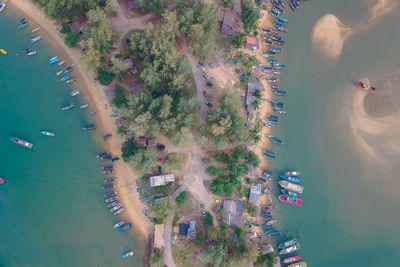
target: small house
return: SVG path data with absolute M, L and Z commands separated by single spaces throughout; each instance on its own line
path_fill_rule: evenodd
M 258 50 L 259 48 L 259 42 L 258 38 L 254 37 L 247 36 L 245 47 L 248 49 L 253 50 Z
M 259 186 L 251 186 L 251 189 L 249 199 L 249 203 L 256 205 L 259 205 L 261 192 L 261 187 Z
M 243 203 L 239 201 L 229 200 L 225 200 L 223 204 L 223 209 L 224 207 L 225 212 L 222 218 L 222 220 L 226 222 L 229 226 L 237 227 L 241 226 L 242 222 L 243 210 L 244 210 L 243 205 Z
M 187 236 L 188 234 L 189 226 L 191 226 L 187 223 L 180 223 L 179 226 L 179 235 L 182 235 Z
M 196 237 L 196 222 L 194 221 L 190 221 L 189 223 L 189 227 L 187 233 L 187 238 L 191 240 L 195 239 Z
M 129 69 L 132 74 L 136 74 L 137 72 L 137 70 L 133 63 L 132 59 L 128 58 L 128 59 L 123 60 L 123 62 L 128 69 Z
M 147 141 L 146 137 L 140 137 L 136 139 L 136 142 L 138 146 L 139 147 L 143 148 L 147 146 Z
M 152 176 L 150 178 L 150 186 L 153 187 L 161 186 L 165 185 L 170 182 L 174 182 L 174 174 L 170 174 L 166 175 Z

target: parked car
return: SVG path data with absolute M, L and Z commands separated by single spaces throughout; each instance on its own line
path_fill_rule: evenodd
M 202 76 L 204 79 L 209 80 L 209 79 L 208 75 L 207 75 L 203 73 L 203 76 Z
M 158 166 L 158 170 L 159 174 L 162 174 L 162 167 L 160 166 Z
M 210 87 L 214 86 L 213 85 L 213 83 L 209 82 L 207 82 L 206 85 Z
M 213 106 L 212 103 L 208 102 L 206 102 L 206 104 L 207 106 L 212 107 Z
M 198 62 L 199 66 L 203 66 L 203 68 L 206 64 L 203 62 L 200 61 Z

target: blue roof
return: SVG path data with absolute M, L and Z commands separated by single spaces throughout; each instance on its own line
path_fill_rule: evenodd
M 179 234 L 182 235 L 186 235 L 188 234 L 189 224 L 185 223 L 181 223 L 180 225 L 179 223 Z

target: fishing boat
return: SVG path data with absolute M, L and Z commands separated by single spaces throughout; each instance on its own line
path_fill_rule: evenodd
M 279 82 L 279 78 L 273 77 L 268 77 L 265 79 L 269 82 Z
M 27 27 L 28 25 L 29 27 L 29 23 L 27 22 L 23 22 L 25 23 L 21 23 L 18 27 L 18 29 L 22 29 Z
M 4 2 L 0 3 L 0 13 L 4 11 L 6 7 L 6 3 L 7 5 L 6 1 L 2 1 Z
M 109 185 L 107 185 L 103 186 L 103 190 L 107 190 L 115 188 L 115 185 L 111 184 Z
M 63 72 L 62 69 L 60 72 L 59 70 L 56 74 L 56 76 L 60 76 Z
M 267 137 L 269 138 L 271 142 L 281 145 L 283 144 L 283 141 L 271 135 L 267 134 L 266 133 L 266 137 Z
M 277 40 L 274 42 L 278 45 L 284 45 L 285 43 L 285 41 L 283 40 Z
M 119 228 L 119 232 L 122 232 L 127 230 L 133 227 L 132 223 L 129 223 Z
M 268 221 L 264 224 L 270 226 L 278 222 L 276 221 L 278 220 L 273 219 Z
M 307 267 L 307 266 L 306 262 L 302 261 L 303 262 L 299 262 L 288 265 L 287 267 Z
M 41 130 L 41 134 L 47 136 L 54 137 L 55 135 L 55 133 L 53 132 L 43 130 L 42 132 Z
M 95 157 L 101 159 L 105 156 L 110 156 L 110 153 L 108 152 L 104 152 L 100 153 Z
M 262 152 L 266 154 L 273 155 L 274 155 L 274 152 L 272 151 L 263 149 Z
M 265 154 L 264 153 L 264 157 L 268 158 L 269 159 L 276 160 L 276 156 L 275 155 Z
M 58 65 L 59 66 L 60 66 L 64 65 L 65 61 L 66 60 L 63 60 L 59 62 Z
M 130 252 L 126 252 L 122 257 L 123 258 L 128 258 L 134 255 L 134 252 L 132 251 L 128 251 Z
M 298 243 L 296 244 L 280 250 L 279 254 L 282 255 L 291 253 L 296 251 L 300 249 L 300 245 Z
M 272 67 L 275 69 L 285 69 L 286 68 L 284 64 L 278 63 L 275 64 L 274 63 Z
M 281 178 L 289 182 L 291 182 L 297 184 L 302 184 L 303 182 L 303 180 L 301 178 L 293 176 L 284 175 L 280 175 L 280 179 Z
M 73 70 L 72 67 L 68 67 L 64 72 L 64 73 L 68 73 L 72 71 Z
M 276 113 L 282 115 L 282 114 L 286 114 L 286 111 L 282 110 L 274 110 Z
M 281 48 L 273 47 L 268 49 L 273 52 L 280 53 L 281 52 Z
M 267 235 L 270 237 L 277 237 L 281 235 L 281 234 L 282 233 L 277 230 L 269 230 L 271 231 L 267 231 Z
M 113 177 L 112 178 L 108 178 L 104 180 L 104 183 L 109 183 L 117 181 L 117 178 Z
M 0 52 L 5 55 L 7 54 L 6 50 L 2 49 L 0 49 Z
M 96 125 L 94 124 L 88 124 L 84 126 L 83 129 L 86 130 L 92 130 L 96 128 Z
M 88 114 L 91 116 L 95 115 L 96 113 L 96 111 L 92 111 Z
M 114 166 L 112 165 L 104 165 L 106 166 L 102 166 L 102 168 L 103 170 L 108 169 L 114 169 Z
M 112 137 L 112 134 L 108 134 L 102 137 L 102 138 L 104 141 L 107 140 Z
M 113 213 L 115 216 L 123 212 L 124 210 L 124 209 L 122 206 L 121 208 Z
M 299 242 L 295 239 L 292 239 L 288 240 L 279 244 L 277 247 L 279 249 L 283 249 L 294 245 L 298 243 Z
M 27 18 L 22 18 L 20 21 L 21 24 L 23 24 L 27 22 Z
M 116 196 L 108 198 L 105 200 L 105 201 L 109 203 L 112 202 L 119 200 L 120 199 Z
M 111 160 L 112 158 L 112 156 L 110 155 L 106 155 L 102 157 L 101 156 L 101 160 Z
M 277 206 L 269 205 L 264 208 L 267 210 L 274 210 L 276 207 Z
M 279 181 L 278 183 L 282 188 L 298 193 L 302 193 L 303 191 L 303 187 L 300 185 L 292 183 L 285 181 Z
M 58 60 L 59 60 L 57 56 L 54 57 L 49 60 L 50 65 L 51 64 L 56 64 L 54 63 L 58 62 Z
M 119 204 L 109 209 L 110 212 L 112 212 L 116 211 L 121 208 L 122 208 L 122 204 Z
M 121 226 L 127 222 L 123 219 L 119 221 L 113 225 L 114 230 L 115 229 Z
M 117 206 L 117 205 L 121 205 L 122 204 L 118 201 L 114 201 L 116 202 L 112 202 L 107 205 L 107 208 L 111 208 Z
M 40 30 L 40 28 L 36 28 L 32 30 L 32 33 L 34 33 Z
M 38 41 L 42 39 L 42 36 L 40 35 L 35 37 L 34 37 L 29 40 L 33 43 Z
M 33 146 L 33 144 L 29 142 L 19 138 L 15 137 L 10 137 L 11 141 L 26 148 L 31 149 Z
M 276 61 L 278 60 L 273 59 L 268 59 L 267 62 L 271 64 L 279 63 Z
M 280 90 L 274 90 L 274 95 L 281 96 L 286 96 L 286 91 Z
M 105 193 L 104 196 L 105 198 L 109 198 L 114 197 L 117 195 L 115 191 L 110 191 L 112 192 Z
M 288 29 L 284 27 L 281 26 L 276 28 L 281 32 L 288 32 Z
M 284 203 L 293 205 L 297 206 L 301 206 L 301 204 L 302 200 L 297 198 L 292 198 L 286 195 L 279 195 L 278 198 L 281 202 L 285 202 Z
M 84 104 L 80 106 L 80 109 L 84 109 L 88 108 L 89 105 L 88 104 Z
M 66 81 L 67 84 L 71 83 L 77 80 L 76 79 L 75 77 L 72 77 Z
M 276 121 L 276 123 L 279 119 L 279 117 L 274 115 L 268 115 L 267 119 L 271 121 Z M 280 102 L 276 103 L 273 105 L 278 105 L 279 103 Z
M 110 163 L 111 161 L 111 163 L 119 160 L 121 158 L 117 157 L 113 157 L 115 158 L 111 158 L 109 161 Z
M 289 190 L 281 188 L 283 189 L 279 190 L 283 193 L 282 194 L 289 196 L 293 198 L 297 198 L 299 199 L 301 198 L 301 194 L 299 193 L 293 192 Z
M 22 53 L 26 54 L 32 51 L 30 48 L 27 48 L 23 50 Z
M 267 40 L 263 42 L 265 46 L 266 45 L 272 45 L 273 43 L 274 42 L 270 41 Z
M 279 20 L 283 22 L 288 23 L 289 22 L 289 18 L 280 17 Z
M 4 179 L 0 177 L 0 184 L 5 184 L 6 182 Z
M 300 256 L 291 256 L 293 257 L 288 257 L 282 260 L 282 264 L 283 263 L 287 264 L 299 261 L 303 260 L 302 259 L 302 257 Z
M 76 96 L 80 94 L 80 91 L 77 89 L 76 89 L 71 92 L 71 96 Z
M 62 108 L 61 110 L 64 111 L 71 109 L 75 106 L 73 105 L 75 104 L 71 103 L 63 107 Z
M 29 56 L 37 55 L 38 52 L 36 51 L 32 51 L 26 54 Z
M 362 89 L 368 92 L 375 92 L 376 90 L 375 88 L 370 86 L 368 80 L 366 81 L 362 81 L 360 80 L 356 85 L 357 87 Z
M 288 171 L 284 173 L 286 174 L 284 175 L 293 176 L 299 176 L 300 175 L 300 171 Z
M 66 75 L 64 76 L 59 80 L 61 81 L 65 81 L 70 78 L 70 75 Z

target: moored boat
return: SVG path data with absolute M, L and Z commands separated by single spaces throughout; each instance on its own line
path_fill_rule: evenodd
M 60 66 L 64 65 L 65 61 L 66 60 L 63 60 L 59 62 L 58 65 L 59 66 Z
M 6 183 L 5 179 L 4 179 L 0 177 L 0 184 L 5 184 Z
M 2 49 L 0 49 L 0 52 L 5 55 L 7 54 L 6 50 Z
M 279 181 L 278 183 L 282 188 L 298 193 L 302 193 L 303 191 L 303 187 L 300 185 L 292 183 L 285 181 Z
M 72 71 L 72 67 L 68 67 L 64 72 L 64 73 L 68 73 Z
M 288 240 L 279 244 L 277 247 L 279 249 L 283 249 L 294 245 L 298 243 L 299 242 L 295 239 L 292 239 Z
M 36 28 L 32 30 L 32 33 L 34 33 L 40 30 L 40 28 Z
M 59 80 L 61 81 L 65 81 L 70 78 L 70 75 L 66 75 L 64 76 Z
M 366 91 L 371 92 L 375 92 L 376 90 L 375 88 L 370 86 L 368 81 L 361 81 L 361 80 L 355 85 L 358 87 Z
M 51 64 L 55 64 L 58 60 L 58 57 L 56 56 L 52 58 L 49 60 L 50 65 Z
M 55 136 L 55 133 L 53 132 L 43 130 L 42 132 L 41 130 L 41 134 L 47 136 L 51 136 L 51 137 Z
M 115 158 L 112 158 L 108 161 L 110 162 L 114 162 L 119 160 L 121 158 L 117 157 L 113 157 Z
M 112 202 L 119 200 L 120 199 L 116 196 L 108 198 L 105 200 L 105 201 L 109 203 Z
M 59 76 L 64 72 L 61 70 L 57 72 L 56 75 L 57 76 Z
M 108 211 L 112 212 L 116 211 L 121 208 L 122 208 L 122 204 L 119 203 L 119 204 L 109 209 L 111 210 Z
M 298 261 L 301 261 L 302 259 L 302 257 L 300 256 L 291 256 L 293 257 L 288 257 L 282 260 L 282 263 L 288 264 L 291 263 Z
M 91 116 L 95 115 L 96 113 L 96 111 L 92 111 L 88 114 Z
M 15 137 L 11 137 L 11 139 L 10 137 L 11 141 L 17 144 L 25 147 L 29 149 L 31 149 L 33 146 L 33 144 L 29 142 L 19 138 Z
M 306 262 L 302 261 L 303 262 L 294 263 L 287 266 L 288 267 L 307 267 L 307 266 Z
M 267 134 L 266 133 L 266 137 L 267 137 L 269 138 L 271 142 L 281 145 L 283 144 L 283 141 L 279 139 L 274 136 Z
M 121 205 L 122 204 L 118 201 L 114 201 L 116 202 L 112 202 L 107 205 L 107 208 L 111 208 L 117 206 L 117 205 Z
M 0 13 L 4 11 L 6 7 L 6 3 L 7 4 L 4 0 L 1 4 L 0 2 Z
M 113 213 L 115 216 L 123 212 L 124 210 L 124 209 L 122 206 L 121 208 Z
M 302 206 L 301 205 L 302 200 L 297 198 L 292 198 L 286 195 L 279 195 L 278 198 L 281 202 L 283 202 L 287 204 L 298 206 Z
M 280 190 L 282 193 L 283 194 L 289 196 L 293 198 L 297 198 L 299 199 L 301 198 L 301 194 L 299 193 L 294 192 L 283 188 Z
M 300 171 L 288 171 L 284 173 L 286 174 L 284 175 L 293 176 L 299 176 L 300 175 Z
M 96 128 L 96 125 L 94 124 L 88 124 L 84 126 L 83 129 L 86 130 L 92 130 Z
M 106 198 L 115 197 L 117 195 L 115 191 L 110 191 L 112 192 L 105 193 L 104 196 Z
M 280 179 L 281 178 L 289 182 L 291 182 L 297 184 L 302 184 L 303 182 L 303 180 L 301 178 L 297 177 L 284 175 L 280 175 Z
M 26 54 L 29 56 L 37 55 L 38 52 L 36 51 L 32 51 Z
M 291 253 L 296 251 L 300 249 L 300 245 L 298 243 L 292 246 L 290 246 L 279 251 L 279 254 L 282 255 Z
M 40 35 L 35 37 L 34 37 L 29 40 L 33 43 L 38 41 L 43 37 Z
M 73 82 L 77 80 L 76 79 L 75 77 L 72 77 L 66 81 L 67 84 L 68 82 L 68 84 Z
M 127 222 L 123 219 L 119 221 L 113 225 L 114 230 L 115 229 L 121 226 Z
M 264 208 L 267 210 L 274 210 L 276 207 L 277 206 L 269 205 Z
M 268 154 L 264 154 L 264 158 L 265 157 L 269 159 L 276 160 L 276 156 L 274 155 Z
M 122 257 L 123 258 L 128 258 L 134 255 L 134 252 L 132 251 L 128 251 L 130 252 L 126 252 Z
M 264 224 L 269 226 L 275 224 L 277 221 L 278 220 L 273 219 L 268 221 Z
M 64 111 L 71 109 L 75 106 L 73 105 L 75 104 L 71 103 L 63 107 L 62 108 L 61 110 Z
M 71 96 L 76 96 L 80 94 L 80 91 L 77 89 L 76 89 L 71 92 Z
M 122 226 L 119 228 L 119 232 L 122 232 L 127 230 L 131 228 L 132 228 L 133 224 L 132 226 L 132 223 L 127 223 L 129 224 L 126 224 Z
M 107 190 L 115 188 L 115 185 L 111 184 L 109 184 L 104 186 L 103 185 L 103 190 Z
M 104 180 L 104 183 L 109 183 L 117 181 L 117 178 L 113 177 L 112 178 L 108 178 Z
M 89 105 L 88 104 L 84 104 L 80 106 L 80 109 L 84 109 L 88 108 Z
M 28 25 L 29 27 L 29 23 L 27 22 L 23 22 L 25 23 L 21 23 L 18 27 L 18 29 L 22 29 L 27 27 Z
M 281 96 L 286 96 L 286 91 L 280 90 L 274 90 L 274 95 Z
M 96 158 L 100 158 L 101 160 L 102 157 L 110 155 L 110 153 L 108 152 L 101 152 L 103 153 L 99 153 L 96 157 Z

